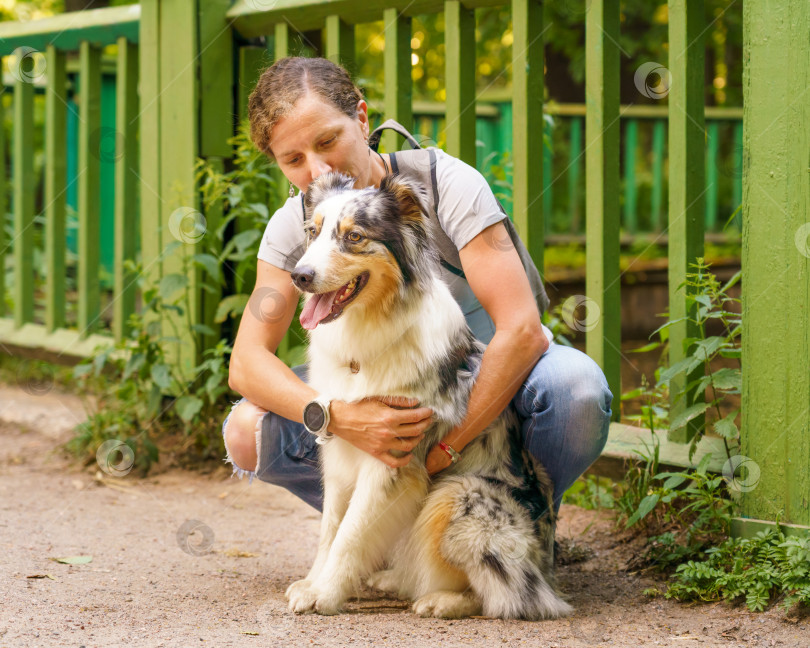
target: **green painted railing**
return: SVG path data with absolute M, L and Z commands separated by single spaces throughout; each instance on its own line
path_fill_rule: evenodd
M 137 48 L 140 20 L 139 5 L 62 16 L 26 23 L 0 23 L 0 55 L 6 56 L 13 78 L 13 141 L 11 150 L 13 223 L 11 240 L 0 244 L 0 262 L 4 262 L 7 249 L 12 248 L 14 257 L 13 316 L 0 318 L 0 340 L 23 346 L 45 346 L 57 354 L 88 355 L 97 343 L 105 343 L 107 335 L 96 335 L 101 323 L 100 252 L 100 160 L 105 155 L 115 156 L 115 238 L 112 334 L 119 339 L 124 333 L 126 320 L 135 307 L 134 278 L 126 276 L 125 261 L 135 259 L 137 188 L 137 159 L 136 145 L 138 105 Z M 35 323 L 34 247 L 36 179 L 34 175 L 34 87 L 45 80 L 45 121 L 42 135 L 45 157 L 41 197 L 44 220 L 45 276 L 44 311 Z M 113 43 L 119 47 L 116 67 L 119 134 L 113 153 L 109 153 L 100 121 L 102 48 Z M 66 198 L 71 191 L 77 192 L 78 238 L 77 244 L 76 299 L 72 305 L 66 302 Z M 77 139 L 78 173 L 68 182 L 68 115 L 73 100 L 79 105 Z M 68 306 L 76 310 L 75 326 L 65 326 Z M 5 272 L 0 273 L 0 306 L 5 304 Z M 68 73 L 67 56 L 78 57 L 78 68 Z M 6 196 L 1 195 L 0 204 L 6 205 Z
M 11 155 L 14 224 L 11 241 L 0 241 L 0 256 L 13 253 L 13 317 L 0 318 L 0 341 L 74 355 L 88 354 L 96 341 L 120 338 L 136 297 L 124 263 L 138 256 L 137 233 L 140 237 L 140 263 L 153 279 L 182 270 L 181 256 L 199 250 L 199 239 L 181 237 L 181 250 L 165 256 L 166 245 L 176 239 L 169 226 L 178 211 L 200 208 L 193 167 L 199 157 L 223 168 L 230 153 L 228 142 L 259 72 L 271 59 L 287 55 L 297 32 L 322 32 L 323 54 L 352 68 L 358 56 L 353 27 L 359 23 L 384 20 L 384 115 L 417 127 L 430 124 L 432 140 L 442 139 L 448 152 L 475 165 L 478 159 L 475 140 L 495 133 L 491 119 L 477 122 L 474 67 L 475 8 L 503 4 L 498 0 L 373 0 L 361 4 L 348 0 L 237 0 L 143 0 L 140 6 L 92 11 L 25 24 L 0 23 L 0 55 L 9 56 L 19 46 L 46 52 L 46 81 L 44 234 L 47 275 L 44 324 L 35 322 L 33 264 L 35 207 L 33 85 L 28 71 L 14 83 Z M 700 0 L 669 0 L 669 84 L 666 108 L 619 105 L 619 0 L 591 0 L 583 18 L 586 40 L 586 101 L 583 107 L 546 106 L 556 121 L 549 137 L 565 139 L 568 159 L 560 160 L 543 149 L 543 6 L 535 0 L 513 0 L 512 103 L 486 108 L 507 114 L 500 136 L 512 143 L 511 215 L 539 267 L 543 267 L 544 240 L 556 222 L 551 216 L 563 205 L 584 224 L 587 249 L 588 352 L 603 368 L 619 405 L 621 342 L 619 233 L 650 228 L 668 234 L 670 310 L 675 318 L 685 313 L 685 297 L 679 290 L 690 263 L 703 254 L 704 231 L 722 226 L 716 201 L 724 189 L 716 170 L 727 164 L 733 205 L 743 195 L 744 342 L 743 449 L 761 468 L 765 486 L 743 493 L 743 510 L 749 516 L 810 525 L 810 289 L 810 197 L 806 153 L 810 148 L 810 118 L 804 93 L 810 73 L 807 34 L 810 29 L 810 9 L 804 0 L 784 0 L 779 9 L 747 7 L 745 12 L 746 88 L 742 139 L 739 112 L 715 112 L 704 107 L 704 53 L 707 25 Z M 99 143 L 101 46 L 118 44 L 115 168 L 115 281 L 112 295 L 102 294 L 99 283 Z M 412 103 L 410 32 L 414 14 L 445 12 L 446 102 L 443 127 Z M 64 199 L 66 184 L 65 100 L 79 92 L 78 173 L 79 250 L 75 326 L 66 326 Z M 188 318 L 161 322 L 182 334 L 174 355 L 189 371 L 210 339 L 194 335 L 194 326 L 211 322 L 220 296 L 202 291 L 196 270 L 187 276 L 193 301 Z M 683 320 L 671 328 L 670 361 L 676 363 L 694 332 Z M 646 165 L 652 176 L 649 201 L 634 190 Z M 104 308 L 112 309 L 112 328 L 95 337 Z M 223 214 L 208 211 L 207 231 L 215 230 Z M 66 57 L 78 57 L 78 72 L 71 77 L 66 71 Z M 396 137 L 385 137 L 384 147 L 399 148 Z M 6 205 L 5 183 L 0 183 L 0 202 Z M 692 431 L 667 442 L 682 444 Z M 610 434 L 630 434 L 618 424 Z M 736 150 L 746 151 L 742 168 Z

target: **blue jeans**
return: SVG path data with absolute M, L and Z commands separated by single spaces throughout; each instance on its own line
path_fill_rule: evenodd
M 573 483 L 599 456 L 607 441 L 612 399 L 604 374 L 595 362 L 577 349 L 552 343 L 514 397 L 513 403 L 522 422 L 522 431 L 525 447 L 546 469 L 554 485 L 554 507 L 558 510 L 563 494 Z M 247 474 L 251 484 L 254 475 L 263 481 L 284 487 L 318 510 L 322 510 L 323 493 L 318 460 L 319 445 L 303 425 L 269 412 L 263 418 L 258 442 L 259 454 L 255 471 L 246 471 L 234 465 L 234 471 L 240 478 Z M 292 369 L 301 378 L 306 380 L 306 366 Z M 233 463 L 229 454 L 225 461 Z M 223 422 L 223 436 L 227 421 Z

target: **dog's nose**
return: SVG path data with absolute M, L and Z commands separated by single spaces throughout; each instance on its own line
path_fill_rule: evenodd
M 295 269 L 291 275 L 294 283 L 300 290 L 306 290 L 311 286 L 315 276 L 315 272 L 313 268 L 305 266 L 300 268 Z

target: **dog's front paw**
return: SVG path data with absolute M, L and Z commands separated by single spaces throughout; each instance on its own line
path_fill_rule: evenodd
M 424 617 L 447 618 L 461 618 L 481 614 L 481 605 L 476 596 L 470 593 L 465 593 L 445 591 L 437 591 L 421 597 L 413 604 L 413 611 L 420 616 Z
M 286 591 L 285 595 L 289 603 L 289 610 L 299 614 L 314 611 L 317 598 L 317 591 L 313 586 L 311 581 L 305 579 L 297 581 L 290 585 Z
M 345 597 L 327 590 L 320 590 L 314 605 L 316 612 L 323 615 L 335 615 L 342 611 L 342 605 L 345 601 Z

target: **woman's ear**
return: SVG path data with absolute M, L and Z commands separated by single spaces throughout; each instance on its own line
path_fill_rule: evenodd
M 357 102 L 356 115 L 357 119 L 361 122 L 366 139 L 368 139 L 370 132 L 370 124 L 368 116 L 368 107 L 366 102 L 362 99 Z

